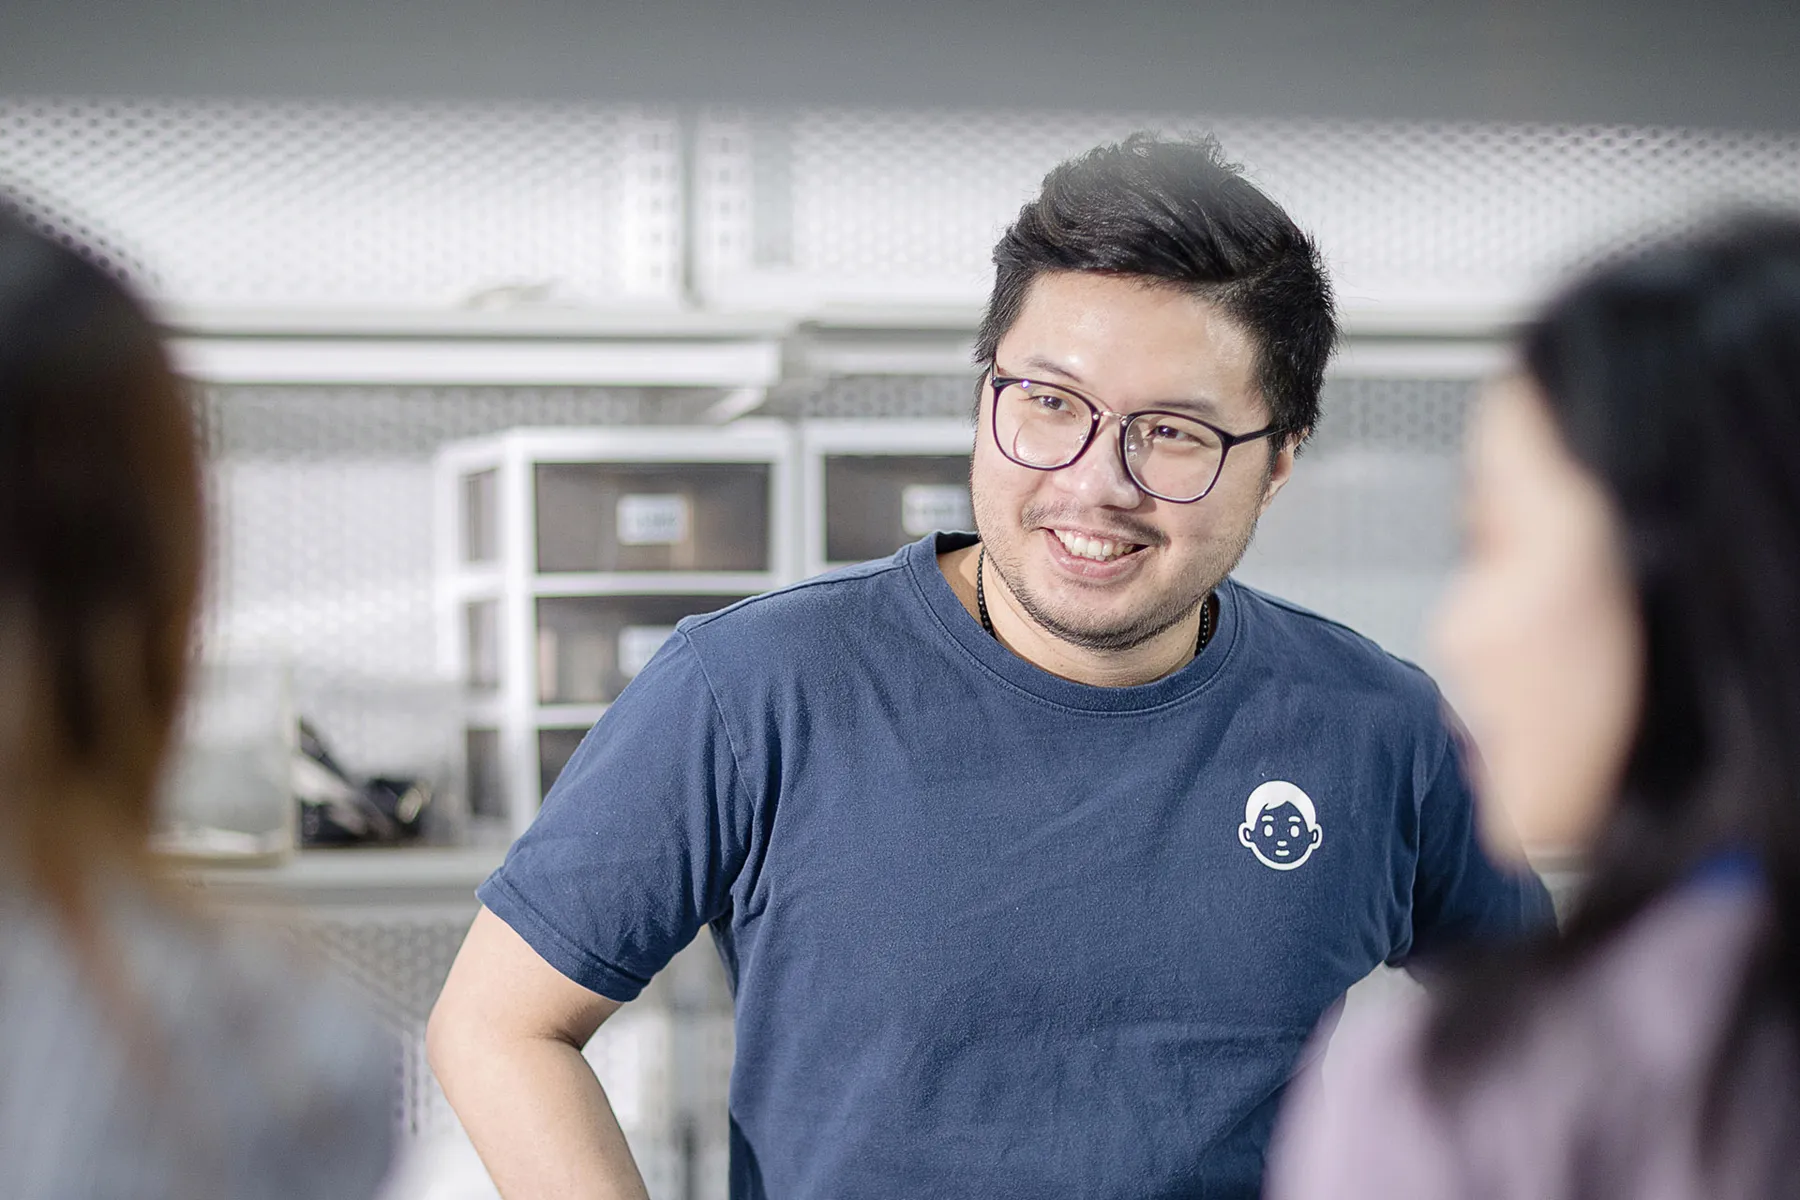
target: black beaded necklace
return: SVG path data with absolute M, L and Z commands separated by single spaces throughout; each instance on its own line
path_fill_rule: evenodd
M 997 634 L 992 624 L 985 596 L 983 569 L 985 561 L 985 546 L 979 550 L 976 577 L 976 593 L 978 616 L 984 631 L 997 640 Z M 1212 597 L 1210 592 L 1202 604 L 1198 639 L 1194 653 L 1196 657 L 1205 649 L 1212 635 Z

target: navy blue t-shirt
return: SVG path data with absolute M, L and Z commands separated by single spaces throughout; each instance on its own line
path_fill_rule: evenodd
M 1218 630 L 1204 653 L 1173 675 L 1139 687 L 1103 688 L 1061 680 L 1016 657 L 985 633 L 953 594 L 935 558 L 970 538 L 938 534 L 894 555 L 687 620 L 590 733 L 480 898 L 562 973 L 591 990 L 624 1002 L 709 923 L 733 984 L 738 1049 L 730 1087 L 733 1198 L 985 1197 L 1254 1197 L 1276 1105 L 1308 1035 L 1328 1007 L 1369 970 L 1471 935 L 1511 935 L 1550 916 L 1541 883 L 1500 873 L 1474 844 L 1469 793 L 1431 681 L 1350 630 L 1233 582 L 1221 586 Z

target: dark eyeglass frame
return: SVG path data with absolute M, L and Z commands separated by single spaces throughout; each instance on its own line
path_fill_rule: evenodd
M 1122 414 L 1105 408 L 1077 389 L 1058 383 L 1000 374 L 995 365 L 989 365 L 990 403 L 990 432 L 996 446 L 1007 460 L 1026 468 L 1046 472 L 1064 469 L 1079 461 L 1091 446 L 1105 416 L 1116 419 L 1120 425 L 1118 450 L 1121 467 L 1134 485 L 1145 494 L 1171 503 L 1184 504 L 1196 503 L 1211 493 L 1222 473 L 1230 451 L 1234 446 L 1268 437 L 1283 432 L 1277 423 L 1249 433 L 1235 434 L 1188 413 L 1153 409 Z M 1203 426 L 1220 438 L 1221 448 L 1215 473 L 1204 489 L 1194 496 L 1183 498 L 1157 491 L 1145 484 L 1132 467 L 1125 449 L 1131 426 L 1141 418 L 1171 417 Z M 1064 462 L 1049 466 L 1026 462 L 1016 457 L 1002 442 L 998 433 L 998 411 L 1000 395 L 1008 387 L 1021 384 L 1043 386 L 1080 401 L 1090 409 L 1090 425 L 1079 448 Z

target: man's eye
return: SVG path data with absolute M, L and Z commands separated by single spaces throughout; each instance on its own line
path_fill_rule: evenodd
M 1265 823 L 1263 831 L 1265 835 L 1272 835 L 1274 831 L 1273 823 Z
M 1049 412 L 1062 412 L 1070 407 L 1069 401 L 1064 397 L 1051 393 L 1038 393 L 1033 396 L 1037 405 L 1042 409 Z

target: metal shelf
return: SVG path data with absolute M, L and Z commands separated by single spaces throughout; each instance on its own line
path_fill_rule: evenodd
M 682 572 L 637 571 L 633 572 L 595 572 L 536 574 L 530 580 L 530 594 L 537 597 L 556 598 L 591 596 L 742 595 L 759 593 L 778 586 L 786 580 L 779 572 Z
M 476 906 L 473 889 L 497 867 L 505 854 L 504 845 L 463 847 L 365 848 L 304 850 L 273 866 L 195 865 L 171 862 L 161 865 L 166 877 L 196 889 L 206 900 L 233 905 L 330 906 L 384 905 L 449 905 L 467 909 L 472 914 Z

